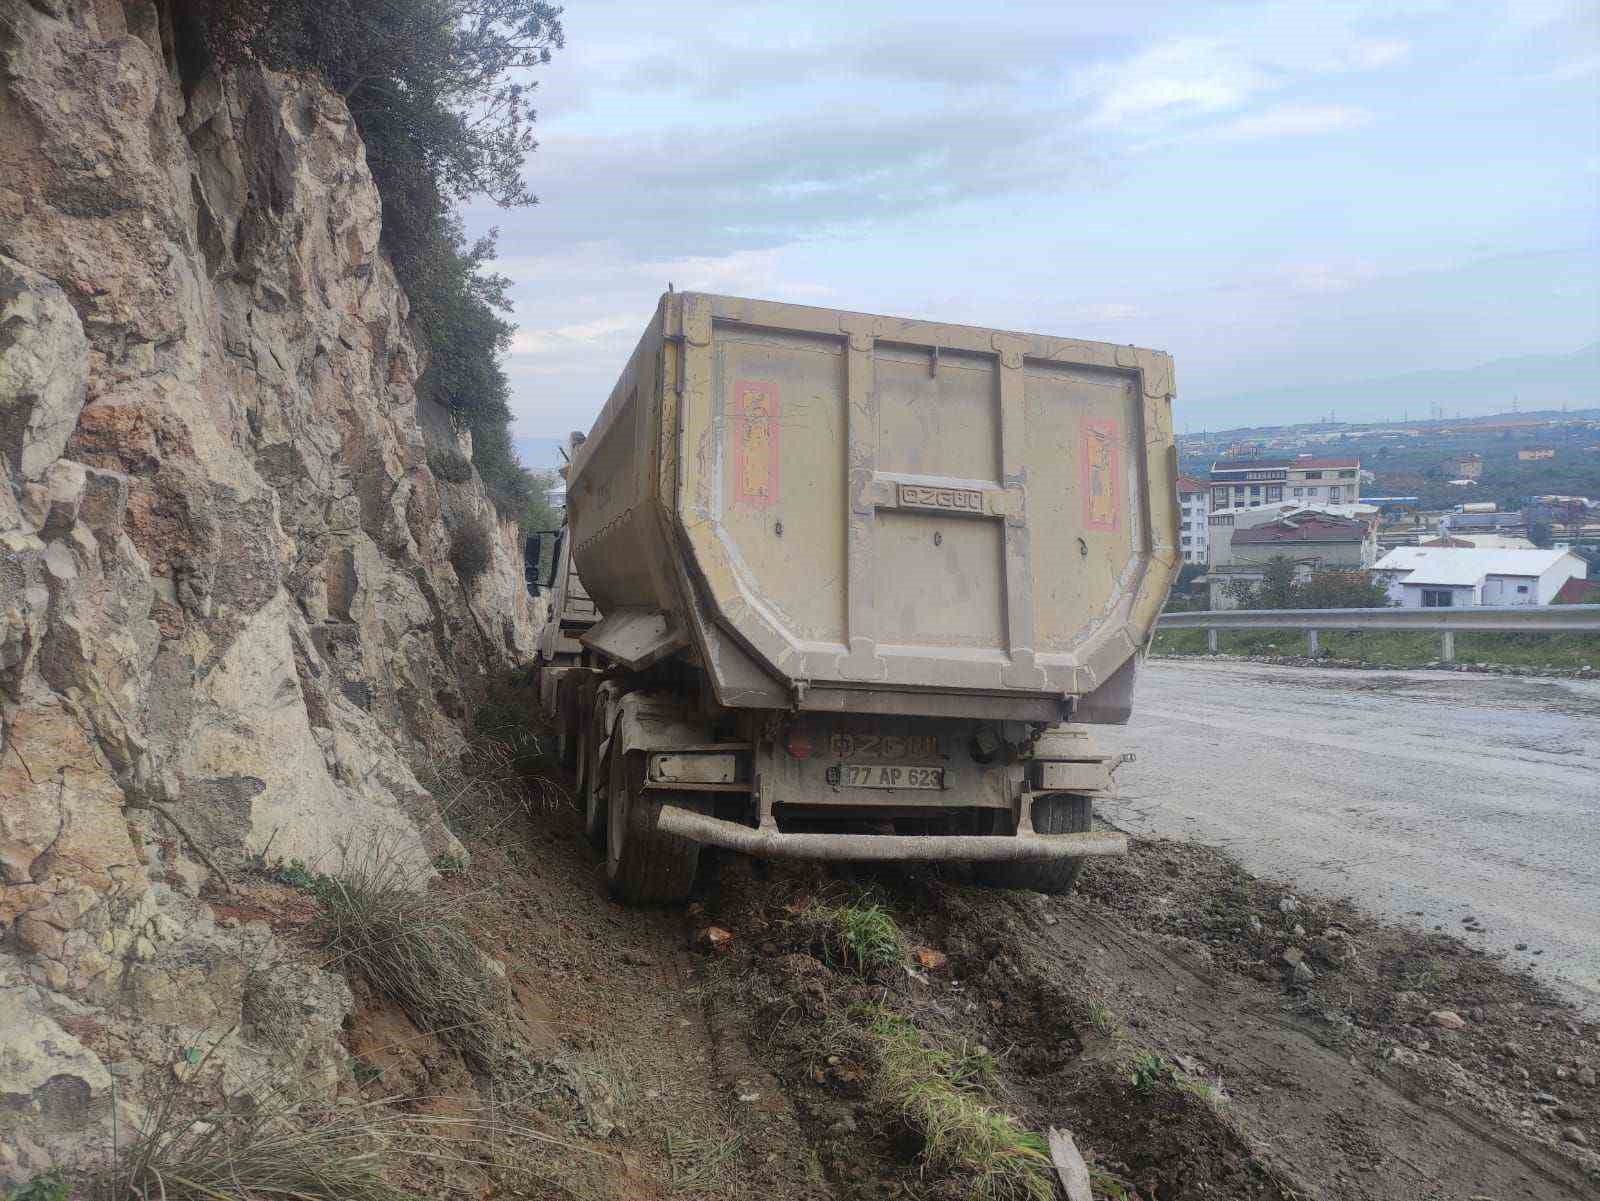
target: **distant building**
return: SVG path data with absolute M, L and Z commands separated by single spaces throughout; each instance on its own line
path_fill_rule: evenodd
M 1212 556 L 1208 571 L 1211 609 L 1237 608 L 1237 592 L 1258 585 L 1264 579 L 1266 566 L 1276 559 L 1287 559 L 1295 563 L 1297 580 L 1321 570 L 1357 570 L 1372 566 L 1376 558 L 1376 515 L 1349 516 L 1303 509 L 1268 521 L 1231 528 L 1212 526 Z
M 1557 550 L 1402 547 L 1390 551 L 1374 566 L 1373 577 L 1385 586 L 1392 601 L 1404 607 L 1439 607 L 1549 605 L 1568 580 L 1587 578 L 1587 563 L 1575 553 Z
M 1553 459 L 1555 455 L 1555 449 L 1546 447 L 1532 447 L 1519 449 L 1517 455 L 1519 461 L 1536 461 Z
M 1468 512 L 1456 511 L 1442 514 L 1439 520 L 1439 530 L 1441 534 L 1456 534 L 1460 533 L 1477 534 L 1502 534 L 1510 536 L 1526 536 L 1527 525 L 1522 514 L 1517 512 Z
M 1208 565 L 1225 565 L 1233 562 L 1232 538 L 1236 531 L 1305 515 L 1317 515 L 1343 519 L 1351 519 L 1375 524 L 1380 516 L 1377 507 L 1365 502 L 1341 505 L 1284 502 L 1254 507 L 1230 508 L 1212 511 L 1209 515 Z
M 1470 535 L 1452 534 L 1419 542 L 1420 546 L 1466 549 L 1537 549 L 1531 541 L 1522 537 L 1493 534 L 1476 534 Z
M 1475 453 L 1464 453 L 1446 460 L 1443 464 L 1445 472 L 1459 479 L 1476 480 L 1481 476 L 1483 465 L 1482 457 Z
M 1178 492 L 1180 512 L 1180 546 L 1184 563 L 1207 564 L 1208 528 L 1207 484 L 1181 475 L 1178 481 Z
M 1210 471 L 1211 509 L 1246 508 L 1287 502 L 1344 504 L 1357 502 L 1360 497 L 1360 464 L 1357 458 L 1322 458 L 1305 455 L 1292 458 L 1273 458 L 1223 459 L 1214 463 Z
M 1575 577 L 1566 581 L 1556 593 L 1551 604 L 1600 604 L 1600 582 Z

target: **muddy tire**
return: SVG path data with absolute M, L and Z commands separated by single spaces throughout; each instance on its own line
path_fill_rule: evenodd
M 1065 894 L 1073 890 L 1083 862 L 1082 857 L 1048 861 L 974 864 L 974 877 L 978 882 L 991 887 L 1031 890 L 1054 894 Z M 1035 831 L 1042 834 L 1085 833 L 1092 829 L 1092 797 L 1057 792 L 1036 797 L 1033 803 L 1032 819 Z
M 568 770 L 575 770 L 579 766 L 582 744 L 582 727 L 578 714 L 578 703 L 576 681 L 568 684 L 561 697 L 561 709 L 559 752 L 561 766 Z
M 580 725 L 579 776 L 579 792 L 583 799 L 585 832 L 592 845 L 599 850 L 606 850 L 606 829 L 608 817 L 609 801 L 606 786 L 606 775 L 599 757 L 605 742 L 605 734 L 601 726 L 603 715 L 597 710 L 585 715 L 587 719 Z
M 629 904 L 672 904 L 686 899 L 694 883 L 700 852 L 700 844 L 661 833 L 656 827 L 662 801 L 659 794 L 643 790 L 644 756 L 641 752 L 622 754 L 620 740 L 613 738 L 607 792 L 609 800 L 606 834 L 608 886 L 615 897 Z M 666 794 L 675 804 L 688 799 Z

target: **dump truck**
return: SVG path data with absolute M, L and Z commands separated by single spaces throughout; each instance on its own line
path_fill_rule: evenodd
M 1084 857 L 1125 852 L 1125 836 L 1092 828 L 1093 801 L 1113 795 L 1117 757 L 1097 747 L 1093 726 L 1127 721 L 1136 665 L 1180 564 L 1170 356 L 1130 346 L 668 290 L 568 471 L 566 545 L 601 618 L 580 636 L 600 670 L 563 676 L 556 708 L 575 755 L 587 831 L 604 850 L 611 890 L 631 903 L 672 902 L 689 893 L 705 846 L 776 859 L 964 861 L 981 882 L 1059 892 L 1071 888 Z

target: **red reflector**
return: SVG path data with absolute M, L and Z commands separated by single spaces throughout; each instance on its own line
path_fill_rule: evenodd
M 810 735 L 806 731 L 796 728 L 791 728 L 786 735 L 786 748 L 791 757 L 798 759 L 808 759 L 814 752 L 814 746 Z

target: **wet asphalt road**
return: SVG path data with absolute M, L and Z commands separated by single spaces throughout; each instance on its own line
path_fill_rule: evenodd
M 1352 897 L 1371 912 L 1426 928 L 1439 925 L 1490 951 L 1505 951 L 1508 966 L 1531 967 L 1592 1012 L 1600 1012 L 1600 683 L 1429 671 L 1356 671 L 1200 661 L 1149 660 L 1142 666 L 1130 726 L 1111 732 L 1108 742 L 1139 757 L 1118 772 L 1121 799 L 1101 806 L 1102 816 L 1130 833 L 1182 837 L 1225 848 L 1254 873 L 1280 876 L 1312 891 Z M 1461 919 L 1470 913 L 1486 927 L 1484 934 L 1465 934 Z

